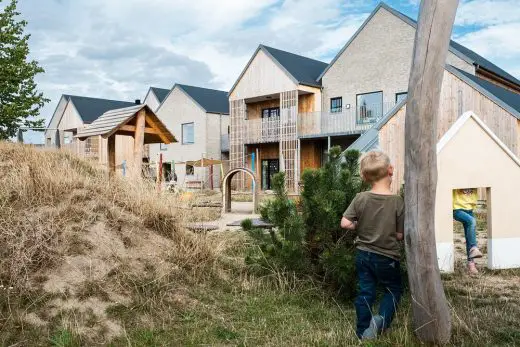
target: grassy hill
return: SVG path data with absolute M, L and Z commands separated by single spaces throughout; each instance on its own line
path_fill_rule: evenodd
M 271 270 L 271 276 L 258 277 L 250 274 L 244 263 L 246 247 L 252 247 L 242 232 L 229 232 L 204 235 L 190 233 L 183 227 L 187 222 L 205 219 L 203 215 L 189 208 L 188 204 L 173 195 L 156 193 L 153 185 L 132 183 L 121 179 L 108 180 L 103 171 L 66 153 L 45 151 L 0 141 L 0 346 L 35 346 L 195 346 L 206 345 L 229 346 L 342 346 L 360 344 L 354 335 L 355 314 L 351 303 L 342 301 L 317 283 Z M 486 272 L 478 278 L 471 278 L 463 274 L 459 271 L 443 278 L 454 316 L 453 345 L 514 345 L 520 341 L 520 271 Z M 417 345 L 411 324 L 409 298 L 405 298 L 392 330 L 372 346 Z

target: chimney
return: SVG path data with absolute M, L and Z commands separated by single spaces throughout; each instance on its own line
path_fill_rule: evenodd
M 135 103 L 136 105 L 140 105 L 141 104 L 141 100 L 139 99 L 135 99 Z

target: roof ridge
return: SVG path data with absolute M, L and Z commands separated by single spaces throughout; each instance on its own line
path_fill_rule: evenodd
M 266 44 L 260 44 L 260 46 L 265 48 L 267 49 L 271 49 L 275 50 L 289 54 L 293 55 L 310 60 L 328 65 L 328 63 L 322 61 L 317 59 L 312 58 L 299 54 L 288 51 L 273 47 L 265 45 Z
M 228 92 L 223 90 L 210 88 L 197 86 L 185 84 L 180 83 L 176 83 L 177 86 L 184 87 L 188 87 L 202 89 L 208 90 L 212 91 L 221 92 L 227 93 Z
M 122 102 L 133 103 L 132 101 L 118 100 L 113 99 L 109 99 L 94 97 L 83 96 L 77 95 L 63 94 L 63 96 L 66 96 L 70 98 L 80 98 L 96 100 L 111 101 L 118 102 Z

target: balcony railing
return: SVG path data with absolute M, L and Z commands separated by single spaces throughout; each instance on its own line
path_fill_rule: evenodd
M 361 134 L 369 129 L 388 112 L 396 105 L 390 102 L 376 105 L 366 105 L 358 108 L 346 109 L 342 109 L 337 112 L 324 111 L 303 113 L 298 113 L 297 130 L 297 136 L 308 136 Z M 244 143 L 261 143 L 276 142 L 280 141 L 280 117 L 272 117 L 268 118 L 246 120 L 244 123 Z
M 342 109 L 337 112 L 324 111 L 318 112 L 300 113 L 298 120 L 298 136 L 311 136 L 337 134 L 361 134 L 369 129 L 388 112 L 395 106 L 395 103 L 384 103 L 375 105 L 367 105 L 356 108 L 346 109 Z
M 280 117 L 268 117 L 270 118 L 254 119 L 245 121 L 245 143 L 260 143 L 275 142 L 279 141 L 280 127 Z

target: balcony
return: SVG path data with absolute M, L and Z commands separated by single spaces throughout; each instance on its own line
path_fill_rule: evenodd
M 249 144 L 255 143 L 259 143 L 278 142 L 280 138 L 279 136 L 280 132 L 280 117 L 271 117 L 269 118 L 254 119 L 245 121 L 244 137 L 244 143 Z
M 326 112 L 318 112 L 300 113 L 298 119 L 298 137 L 305 137 L 334 135 L 344 135 L 361 134 L 368 130 L 388 112 L 395 106 L 395 103 L 384 103 L 372 106 L 366 105 L 357 108 L 346 109 L 342 109 L 336 112 L 324 111 Z
M 371 107 L 368 105 L 350 109 L 342 109 L 337 112 L 311 112 L 298 114 L 297 129 L 297 137 L 314 137 L 336 135 L 334 136 L 361 134 L 368 130 L 388 112 L 395 106 L 395 103 L 388 103 L 378 104 Z M 244 144 L 277 142 L 280 141 L 280 117 L 251 119 L 244 122 Z

